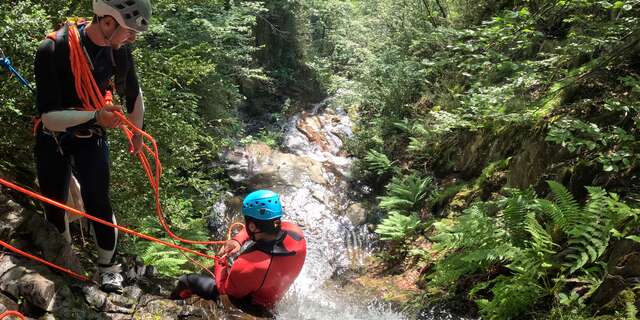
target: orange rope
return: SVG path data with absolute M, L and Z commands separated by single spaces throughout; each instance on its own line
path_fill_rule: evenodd
M 57 265 L 36 256 L 30 254 L 14 247 L 5 242 L 0 240 L 0 245 L 8 249 L 13 252 L 37 261 L 46 265 L 53 268 L 66 273 L 79 280 L 90 282 L 94 282 L 87 277 L 79 274 L 71 270 Z
M 69 24 L 69 38 L 70 56 L 72 69 L 75 79 L 76 90 L 85 110 L 94 110 L 104 107 L 106 103 L 112 103 L 112 98 L 111 93 L 107 93 L 106 97 L 103 97 L 89 67 L 89 62 L 81 47 L 79 33 L 75 24 Z M 216 245 L 222 244 L 226 241 L 207 241 L 191 240 L 180 237 L 173 233 L 165 221 L 159 194 L 160 177 L 162 173 L 162 167 L 159 159 L 157 143 L 153 137 L 139 128 L 128 119 L 120 112 L 115 113 L 124 123 L 121 127 L 131 146 L 133 146 L 132 139 L 132 134 L 136 133 L 140 135 L 151 143 L 153 150 L 144 143 L 145 150 L 154 158 L 155 175 L 145 153 L 139 153 L 138 157 L 144 170 L 148 177 L 153 190 L 157 217 L 164 230 L 171 238 L 187 244 Z
M 209 259 L 220 259 L 216 257 L 209 255 L 184 247 L 170 243 L 136 231 L 112 223 L 95 217 L 86 213 L 61 203 L 43 196 L 37 193 L 24 188 L 5 180 L 5 179 L 0 178 L 0 184 L 12 189 L 18 191 L 38 200 L 57 207 L 74 214 L 79 215 L 91 220 L 108 226 L 143 239 L 158 243 L 166 246 L 194 254 Z
M 112 96 L 109 92 L 103 97 L 89 67 L 89 62 L 80 44 L 79 33 L 75 24 L 69 24 L 69 41 L 71 65 L 75 80 L 76 90 L 85 110 L 94 110 L 102 108 L 108 104 L 112 104 Z M 121 127 L 132 149 L 133 148 L 132 137 L 135 132 L 151 142 L 153 149 L 143 142 L 144 150 L 154 158 L 154 171 L 145 153 L 140 151 L 137 155 L 153 189 L 157 217 L 165 231 L 171 238 L 185 243 L 207 245 L 222 244 L 226 241 L 199 241 L 184 239 L 174 234 L 165 221 L 159 195 L 159 187 L 162 168 L 158 155 L 158 148 L 155 139 L 150 135 L 136 126 L 120 112 L 114 112 L 124 123 Z M 26 189 L 0 178 L 0 184 L 25 194 L 41 201 L 94 221 L 147 240 L 180 250 L 183 254 L 187 252 L 206 258 L 221 261 L 225 261 L 215 255 L 213 256 L 155 238 L 95 217 L 71 207 Z M 0 240 L 1 245 L 12 251 L 45 264 L 66 273 L 78 279 L 89 281 L 86 277 L 20 250 Z M 191 262 L 213 275 L 210 270 L 195 260 L 185 255 Z M 235 226 L 242 224 L 236 223 L 231 225 L 228 231 L 229 238 L 232 230 Z
M 0 314 L 0 320 L 11 316 L 16 317 L 22 320 L 25 320 L 25 317 L 21 313 L 17 311 L 10 310 Z

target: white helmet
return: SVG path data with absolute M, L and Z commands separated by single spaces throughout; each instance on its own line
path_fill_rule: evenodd
M 96 15 L 100 17 L 105 16 L 111 16 L 122 26 L 140 32 L 147 31 L 152 11 L 150 0 L 93 0 L 93 10 Z

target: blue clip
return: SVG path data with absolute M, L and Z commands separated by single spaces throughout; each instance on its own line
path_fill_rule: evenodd
M 17 77 L 21 84 L 25 86 L 33 92 L 35 92 L 34 88 L 31 85 L 13 66 L 12 67 L 11 60 L 7 57 L 5 55 L 1 48 L 0 50 L 0 65 L 1 65 L 11 73 L 13 74 Z

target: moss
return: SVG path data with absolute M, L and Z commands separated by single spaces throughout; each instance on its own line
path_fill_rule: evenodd
M 464 182 L 459 182 L 452 185 L 444 189 L 435 196 L 432 200 L 430 200 L 428 205 L 431 209 L 434 214 L 436 214 L 442 210 L 463 188 L 467 187 L 468 183 Z
M 498 172 L 506 170 L 508 168 L 511 157 L 508 158 L 492 162 L 483 169 L 481 175 L 474 181 L 474 185 L 478 188 L 483 188 L 490 179 Z

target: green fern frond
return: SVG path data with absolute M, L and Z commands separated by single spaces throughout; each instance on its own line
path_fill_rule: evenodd
M 376 233 L 380 234 L 382 240 L 387 240 L 400 241 L 407 238 L 416 230 L 420 223 L 420 220 L 417 216 L 413 215 L 406 216 L 396 212 L 393 212 L 379 224 L 375 231 Z
M 536 218 L 535 213 L 531 212 L 527 214 L 525 226 L 525 230 L 531 235 L 531 239 L 530 243 L 532 248 L 538 252 L 551 254 L 555 253 L 554 248 L 558 246 L 553 242 L 551 235 L 539 224 Z
M 392 171 L 392 162 L 385 154 L 380 152 L 373 149 L 370 149 L 364 159 L 365 164 L 367 165 L 367 169 L 370 170 L 379 175 L 383 175 Z
M 431 177 L 420 178 L 415 174 L 411 174 L 403 177 L 394 177 L 387 187 L 387 192 L 385 196 L 379 197 L 380 203 L 380 207 L 390 212 L 397 212 L 405 214 L 409 214 L 415 212 L 426 198 L 432 194 L 434 190 Z
M 568 262 L 567 264 L 570 268 L 570 274 L 581 268 L 588 263 L 595 262 L 604 252 L 608 245 L 611 234 L 610 231 L 613 227 L 613 216 L 609 208 L 609 204 L 611 200 L 606 191 L 601 188 L 593 187 L 587 187 L 590 196 L 588 202 L 580 212 L 571 229 L 566 232 L 569 237 L 568 244 L 569 248 L 575 250 L 575 253 L 567 254 Z
M 633 302 L 626 302 L 625 307 L 626 316 L 626 320 L 637 320 L 637 315 L 638 311 L 637 308 Z
M 559 183 L 558 182 L 549 180 L 547 182 L 554 196 L 555 203 L 564 217 L 557 222 L 560 229 L 566 232 L 576 223 L 578 223 L 582 217 L 581 214 L 581 210 L 580 206 L 566 187 Z
M 531 190 L 523 192 L 517 191 L 504 201 L 505 207 L 501 212 L 502 222 L 503 222 L 511 237 L 511 241 L 518 246 L 522 246 L 527 238 L 527 234 L 525 228 L 525 222 L 528 212 L 532 209 L 531 207 L 534 202 L 535 196 Z
M 541 298 L 548 292 L 539 285 L 536 280 L 520 275 L 511 277 L 503 276 L 498 277 L 495 284 L 491 290 L 493 296 L 491 300 L 485 299 L 475 300 L 480 307 L 480 311 L 484 319 L 517 319 L 521 317 Z
M 436 263 L 435 272 L 430 276 L 434 285 L 451 285 L 462 276 L 482 270 L 490 266 L 510 261 L 520 254 L 520 249 L 512 245 L 507 234 L 496 222 L 495 218 L 487 216 L 481 206 L 473 206 L 465 211 L 453 224 L 441 223 L 435 223 L 436 235 L 430 238 L 434 243 L 433 248 L 443 254 L 447 254 L 445 258 Z
M 568 223 L 563 211 L 558 207 L 555 203 L 545 199 L 537 199 L 535 203 L 536 209 L 543 213 L 552 219 L 554 225 L 558 227 L 562 230 L 561 226 L 565 226 L 567 229 Z
M 141 256 L 141 257 L 146 264 L 155 266 L 161 273 L 172 276 L 176 276 L 190 271 L 184 268 L 188 261 L 189 260 L 179 252 L 159 244 L 153 243 L 146 248 Z

